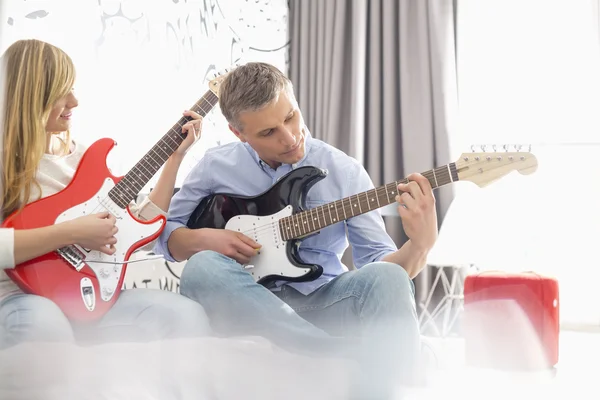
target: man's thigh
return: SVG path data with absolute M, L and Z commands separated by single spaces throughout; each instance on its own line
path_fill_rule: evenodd
M 305 296 L 292 288 L 285 286 L 279 296 L 303 318 L 331 334 L 338 336 L 362 336 L 367 328 L 385 327 L 408 328 L 417 326 L 416 309 L 414 299 L 414 286 L 406 271 L 396 264 L 385 262 L 374 262 L 356 270 L 345 272 L 309 295 Z
M 309 322 L 334 336 L 360 336 L 360 311 L 362 302 L 369 289 L 368 284 L 353 271 L 349 271 L 337 277 L 307 296 L 288 286 L 284 286 L 277 295 L 284 301 L 300 316 Z

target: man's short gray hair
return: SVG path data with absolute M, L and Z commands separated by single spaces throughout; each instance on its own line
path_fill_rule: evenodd
M 239 120 L 239 115 L 244 112 L 250 112 L 257 111 L 277 100 L 282 91 L 286 90 L 291 100 L 295 102 L 292 83 L 279 69 L 272 65 L 260 62 L 250 62 L 236 68 L 227 75 L 221 84 L 219 91 L 219 102 L 221 111 L 227 121 L 238 131 L 242 131 L 243 127 Z

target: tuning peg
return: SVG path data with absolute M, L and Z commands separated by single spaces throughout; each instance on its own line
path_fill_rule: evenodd
M 471 145 L 471 150 L 474 154 L 475 150 L 475 145 Z
M 492 146 L 493 152 L 496 152 L 497 151 L 497 147 L 494 143 Z
M 481 145 L 482 152 L 486 152 L 486 149 L 487 145 Z

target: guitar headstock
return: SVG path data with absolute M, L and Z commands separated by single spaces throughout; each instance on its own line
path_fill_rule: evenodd
M 219 96 L 219 91 L 221 84 L 228 74 L 240 65 L 236 65 L 234 66 L 229 68 L 225 68 L 224 70 L 217 72 L 214 76 L 214 78 L 209 81 L 209 88 L 218 98 Z
M 459 180 L 471 181 L 481 187 L 483 187 L 503 177 L 513 171 L 517 171 L 522 174 L 526 175 L 534 173 L 537 169 L 538 164 L 535 155 L 531 153 L 531 146 L 513 145 L 507 145 L 497 146 L 495 145 L 485 146 L 471 146 L 472 152 L 461 154 L 460 159 L 455 162 Z

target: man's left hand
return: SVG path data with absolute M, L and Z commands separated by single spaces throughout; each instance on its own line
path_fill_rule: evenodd
M 438 235 L 437 218 L 435 203 L 435 198 L 429 180 L 420 174 L 412 174 L 408 176 L 409 183 L 398 185 L 399 195 L 395 198 L 399 204 L 398 211 L 401 218 L 404 230 L 406 234 L 414 246 L 425 251 L 429 251 L 434 245 Z

